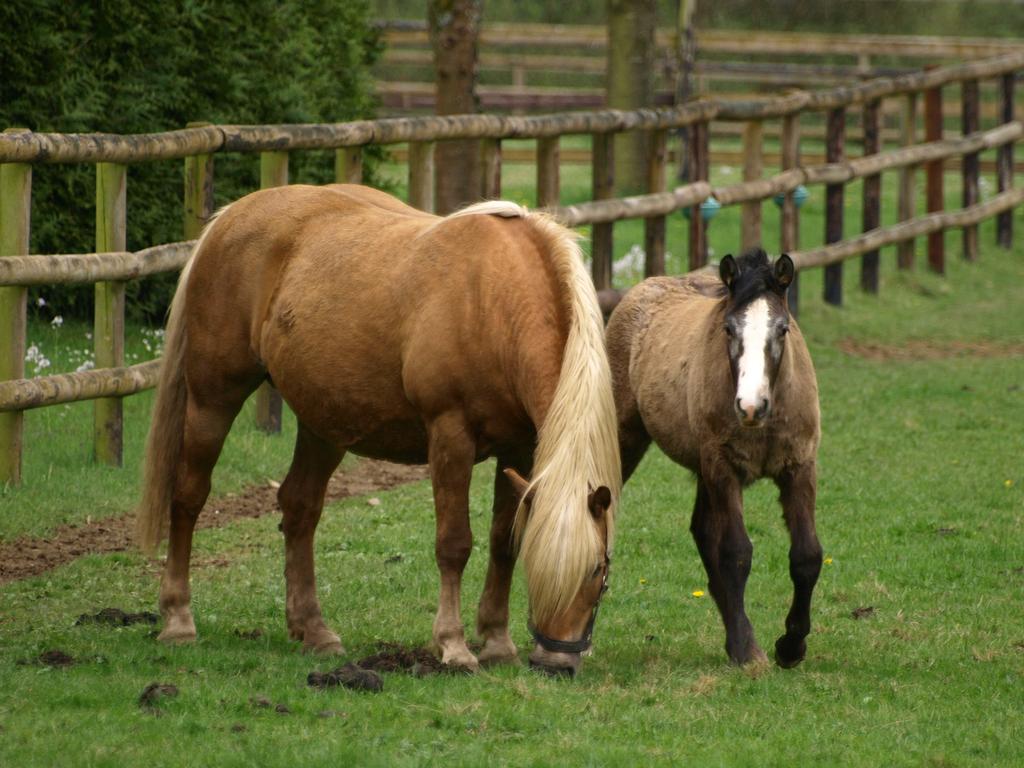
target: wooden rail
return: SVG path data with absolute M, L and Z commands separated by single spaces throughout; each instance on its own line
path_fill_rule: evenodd
M 238 126 L 192 125 L 182 130 L 134 136 L 99 134 L 65 135 L 10 131 L 0 134 L 0 482 L 19 482 L 22 412 L 28 408 L 96 399 L 95 455 L 98 461 L 121 463 L 121 398 L 155 385 L 159 361 L 123 366 L 124 281 L 181 268 L 213 207 L 214 157 L 221 152 L 260 153 L 262 187 L 288 183 L 289 152 L 310 149 L 334 149 L 337 181 L 361 181 L 363 145 L 408 143 L 410 202 L 428 211 L 433 207 L 434 143 L 451 139 L 484 138 L 480 190 L 485 197 L 500 193 L 503 139 L 536 139 L 537 203 L 570 226 L 593 226 L 592 269 L 598 288 L 612 288 L 613 223 L 625 219 L 645 219 L 646 274 L 664 273 L 666 216 L 682 209 L 690 212 L 689 265 L 693 270 L 707 263 L 707 239 L 700 205 L 713 198 L 720 205 L 742 205 L 742 241 L 750 245 L 761 238 L 762 201 L 782 195 L 782 245 L 802 268 L 825 267 L 826 301 L 842 302 L 844 260 L 863 254 L 860 286 L 867 291 L 878 291 L 879 248 L 961 227 L 964 258 L 978 259 L 977 223 L 996 215 L 999 245 L 1011 245 L 1011 210 L 1024 202 L 1024 191 L 1012 188 L 1013 145 L 1024 137 L 1024 125 L 1015 119 L 1013 98 L 1017 72 L 1024 68 L 1024 51 L 995 58 L 884 78 L 813 93 L 798 91 L 778 97 L 737 101 L 704 99 L 674 109 L 616 110 L 525 117 L 485 115 L 394 119 L 322 125 Z M 25 285 L 69 282 L 97 283 L 96 370 L 24 379 Z M 28 256 L 32 163 L 95 163 L 97 174 L 97 253 Z M 173 158 L 184 159 L 183 241 L 127 253 L 125 249 L 125 164 Z M 647 194 L 618 199 L 611 196 L 612 134 L 637 130 L 651 132 Z M 570 206 L 559 205 L 560 135 L 589 134 L 592 138 L 593 200 Z M 742 123 L 744 180 L 730 185 L 711 185 L 709 136 L 715 120 Z M 915 216 L 912 205 L 916 171 L 925 165 L 940 182 L 948 162 L 959 158 L 964 190 L 962 210 L 941 211 L 942 195 L 933 195 L 927 215 Z M 795 193 L 801 185 L 825 185 L 827 204 L 824 246 L 801 249 Z M 823 112 L 827 126 L 826 162 L 800 162 L 801 117 L 809 112 Z M 665 192 L 669 131 L 687 129 L 691 182 Z M 944 138 L 935 128 L 943 86 L 961 82 L 961 136 Z M 894 170 L 901 171 L 899 224 L 881 228 L 878 195 L 881 173 Z M 901 148 L 881 152 L 880 115 L 888 98 L 900 98 L 904 118 Z M 861 233 L 844 239 L 843 198 L 847 183 L 865 179 Z M 998 78 L 1000 125 L 981 131 L 977 96 L 981 80 Z M 980 202 L 980 151 L 997 150 L 998 195 Z M 781 171 L 764 178 L 766 125 L 780 121 Z M 280 403 L 269 390 L 258 408 L 265 429 L 280 428 Z M 924 144 L 915 142 L 919 94 L 929 94 L 931 122 Z M 790 287 L 791 310 L 799 308 L 799 280 Z M 942 271 L 942 257 L 931 253 L 931 268 Z M 858 143 L 864 154 L 850 156 Z M 899 265 L 909 267 L 902 250 Z

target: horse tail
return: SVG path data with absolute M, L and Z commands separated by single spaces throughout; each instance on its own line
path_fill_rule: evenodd
M 138 545 L 144 553 L 153 554 L 167 535 L 179 461 L 182 454 L 187 397 L 184 363 L 187 343 L 185 318 L 186 289 L 191 269 L 217 217 L 227 208 L 220 211 L 210 220 L 196 244 L 188 261 L 182 270 L 169 311 L 164 338 L 164 348 L 143 465 L 143 483 L 141 499 L 136 511 L 136 534 Z

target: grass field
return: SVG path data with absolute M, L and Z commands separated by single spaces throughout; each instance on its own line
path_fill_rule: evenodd
M 284 628 L 283 551 L 275 515 L 197 534 L 192 588 L 200 641 L 190 648 L 159 647 L 144 624 L 120 629 L 73 625 L 77 615 L 114 605 L 132 611 L 155 608 L 158 566 L 135 554 L 87 556 L 46 575 L 0 587 L 0 765 L 481 765 L 785 765 L 1010 766 L 1024 764 L 1024 440 L 1020 427 L 1024 412 L 1024 246 L 1008 253 L 993 247 L 992 225 L 983 226 L 981 263 L 969 266 L 958 259 L 958 233 L 949 234 L 948 276 L 895 272 L 887 249 L 880 297 L 860 294 L 853 264 L 847 270 L 847 302 L 842 309 L 822 304 L 820 271 L 802 276 L 802 325 L 818 370 L 823 424 L 818 506 L 819 530 L 827 559 L 815 599 L 808 658 L 797 670 L 744 671 L 727 665 L 719 619 L 705 589 L 705 577 L 687 529 L 694 485 L 684 472 L 653 450 L 624 491 L 612 582 L 595 631 L 595 653 L 574 681 L 550 680 L 515 666 L 468 677 L 387 675 L 381 695 L 309 689 L 306 674 L 334 664 L 300 655 Z M 430 486 L 422 482 L 380 494 L 377 507 L 358 497 L 329 505 L 317 539 L 323 609 L 354 659 L 374 653 L 382 640 L 417 646 L 428 642 L 437 593 Z M 149 395 L 127 400 L 126 469 L 118 471 L 89 466 L 89 405 L 33 411 L 27 419 L 26 484 L 0 500 L 0 539 L 43 534 L 58 524 L 123 513 L 132 505 Z M 763 647 L 780 633 L 790 594 L 786 539 L 772 486 L 761 483 L 746 492 L 747 524 L 756 549 L 747 606 Z M 217 471 L 215 494 L 283 475 L 290 454 L 292 423 L 281 438 L 259 436 L 243 413 Z M 479 466 L 470 507 L 477 539 L 465 581 L 465 619 L 470 627 L 485 567 L 492 464 Z M 84 328 L 33 327 L 33 339 L 57 368 L 76 368 L 85 345 Z M 173 683 L 181 693 L 159 705 L 160 718 L 139 708 L 138 695 L 151 682 Z M 739 213 L 727 210 L 711 226 L 712 245 L 719 254 L 734 247 Z M 519 578 L 513 593 L 513 638 L 526 649 L 525 591 Z M 59 648 L 79 660 L 66 670 L 19 662 Z M 820 193 L 804 208 L 805 245 L 821 237 Z M 512 199 L 530 199 L 524 170 L 508 168 L 505 187 Z M 616 254 L 643 240 L 639 224 L 617 226 Z M 685 229 L 674 217 L 669 248 L 682 260 Z M 141 356 L 152 337 L 135 328 L 128 349 Z M 585 181 L 566 173 L 566 198 L 585 194 Z M 774 216 L 767 205 L 765 243 L 777 242 Z M 288 707 L 287 714 L 252 704 L 254 696 Z M 255 641 L 236 635 L 260 628 Z

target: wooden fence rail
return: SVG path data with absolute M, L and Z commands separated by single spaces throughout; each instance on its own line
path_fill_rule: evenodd
M 1024 124 L 1014 118 L 1015 74 L 1024 67 L 1024 52 L 815 92 L 792 92 L 779 97 L 743 101 L 701 100 L 673 109 L 616 110 L 525 117 L 484 115 L 393 119 L 324 125 L 220 126 L 193 124 L 182 130 L 134 136 L 99 134 L 68 135 L 7 131 L 0 140 L 0 483 L 20 480 L 21 413 L 29 408 L 95 399 L 95 454 L 98 461 L 121 463 L 121 398 L 155 385 L 159 360 L 126 367 L 123 359 L 124 281 L 181 268 L 213 208 L 214 158 L 220 152 L 260 153 L 262 187 L 288 183 L 288 153 L 307 149 L 334 150 L 337 181 L 360 182 L 363 145 L 408 143 L 409 201 L 428 212 L 433 206 L 434 147 L 437 140 L 484 138 L 480 190 L 483 197 L 500 194 L 503 139 L 536 139 L 537 203 L 569 226 L 593 226 L 592 269 L 597 288 L 612 288 L 613 226 L 622 219 L 644 219 L 645 274 L 665 273 L 666 215 L 689 210 L 689 265 L 692 270 L 707 264 L 707 240 L 701 204 L 742 205 L 742 242 L 749 245 L 761 239 L 762 202 L 781 195 L 781 246 L 803 268 L 826 267 L 825 300 L 841 303 L 843 261 L 863 254 L 860 284 L 865 291 L 878 291 L 879 248 L 962 227 L 964 258 L 978 258 L 977 223 L 996 215 L 999 245 L 1011 245 L 1010 212 L 1024 201 L 1024 191 L 1012 188 L 1013 145 L 1024 137 Z M 25 379 L 25 285 L 71 282 L 96 283 L 96 370 Z M 28 256 L 32 163 L 95 163 L 97 174 L 97 253 Z M 133 252 L 125 251 L 125 164 L 175 158 L 184 160 L 183 229 L 186 240 Z M 613 133 L 637 130 L 651 132 L 647 194 L 615 199 L 611 187 Z M 592 137 L 593 200 L 569 206 L 559 205 L 560 136 L 585 133 Z M 711 184 L 709 135 L 713 121 L 742 122 L 744 180 L 730 185 Z M 963 209 L 943 212 L 941 196 L 932 196 L 926 215 L 916 217 L 912 206 L 917 168 L 932 167 L 932 184 L 941 183 L 945 162 L 962 157 Z M 930 127 L 924 143 L 916 143 L 917 105 L 923 92 L 934 119 L 944 86 L 961 82 L 962 135 L 947 139 Z M 801 250 L 796 192 L 803 184 L 826 186 L 825 245 Z M 828 130 L 825 163 L 802 164 L 800 154 L 801 116 L 812 110 L 825 114 Z M 669 131 L 688 131 L 690 182 L 666 191 Z M 881 152 L 880 115 L 886 98 L 903 99 L 903 147 Z M 855 179 L 865 179 L 861 233 L 844 239 L 843 203 L 846 184 Z M 899 224 L 880 228 L 880 174 L 900 170 Z M 977 103 L 980 80 L 998 78 L 1001 124 L 981 131 Z M 765 122 L 780 120 L 781 171 L 764 178 Z M 997 150 L 998 194 L 980 201 L 980 151 Z M 270 389 L 257 402 L 262 427 L 280 428 L 280 401 Z M 855 116 L 859 116 L 861 156 L 849 157 Z M 790 287 L 790 309 L 799 310 L 799 280 Z M 911 248 L 900 251 L 899 267 L 908 267 Z M 931 254 L 930 266 L 940 272 L 944 263 Z

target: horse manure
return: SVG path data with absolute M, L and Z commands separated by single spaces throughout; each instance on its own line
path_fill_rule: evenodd
M 158 706 L 163 699 L 176 697 L 179 692 L 178 688 L 172 684 L 164 684 L 155 682 L 148 685 L 139 696 L 138 703 L 139 707 L 148 712 L 155 715 L 161 714 Z
M 410 649 L 396 643 L 380 643 L 381 652 L 361 659 L 358 663 L 358 667 L 379 672 L 407 672 L 417 677 L 422 677 L 443 672 L 462 671 L 444 664 L 425 648 Z
M 159 618 L 157 614 L 150 612 L 129 613 L 117 608 L 105 608 L 94 614 L 81 614 L 76 621 L 74 625 L 99 624 L 113 626 L 126 626 L 139 623 L 144 623 L 154 625 L 158 622 Z
M 230 727 L 230 731 L 234 733 L 241 733 L 246 731 L 247 729 L 245 725 L 239 723 L 235 723 Z
M 859 607 L 852 611 L 851 616 L 855 619 L 859 619 L 871 617 L 874 614 L 875 610 L 873 606 L 868 606 L 864 607 Z
M 283 704 L 277 704 L 274 709 L 279 714 L 291 714 L 291 710 L 287 705 Z
M 50 667 L 69 667 L 76 663 L 76 660 L 70 655 L 60 650 L 55 649 L 42 652 L 37 658 L 35 662 L 43 666 Z M 29 664 L 33 661 L 27 661 L 18 662 L 24 664 Z
M 383 689 L 383 682 L 379 674 L 371 670 L 362 668 L 351 662 L 328 673 L 311 672 L 307 678 L 307 684 L 312 687 L 323 688 L 342 686 L 355 690 L 361 690 L 380 693 Z
M 385 563 L 389 564 L 398 563 L 403 561 L 403 555 L 399 554 L 394 555 L 389 557 L 385 559 Z
M 250 698 L 250 703 L 253 707 L 260 708 L 269 708 L 272 706 L 272 702 L 265 697 L 261 696 L 255 696 Z
M 240 638 L 250 640 L 256 640 L 262 637 L 263 633 L 261 629 L 257 628 L 251 630 L 245 631 L 237 629 L 233 633 Z

